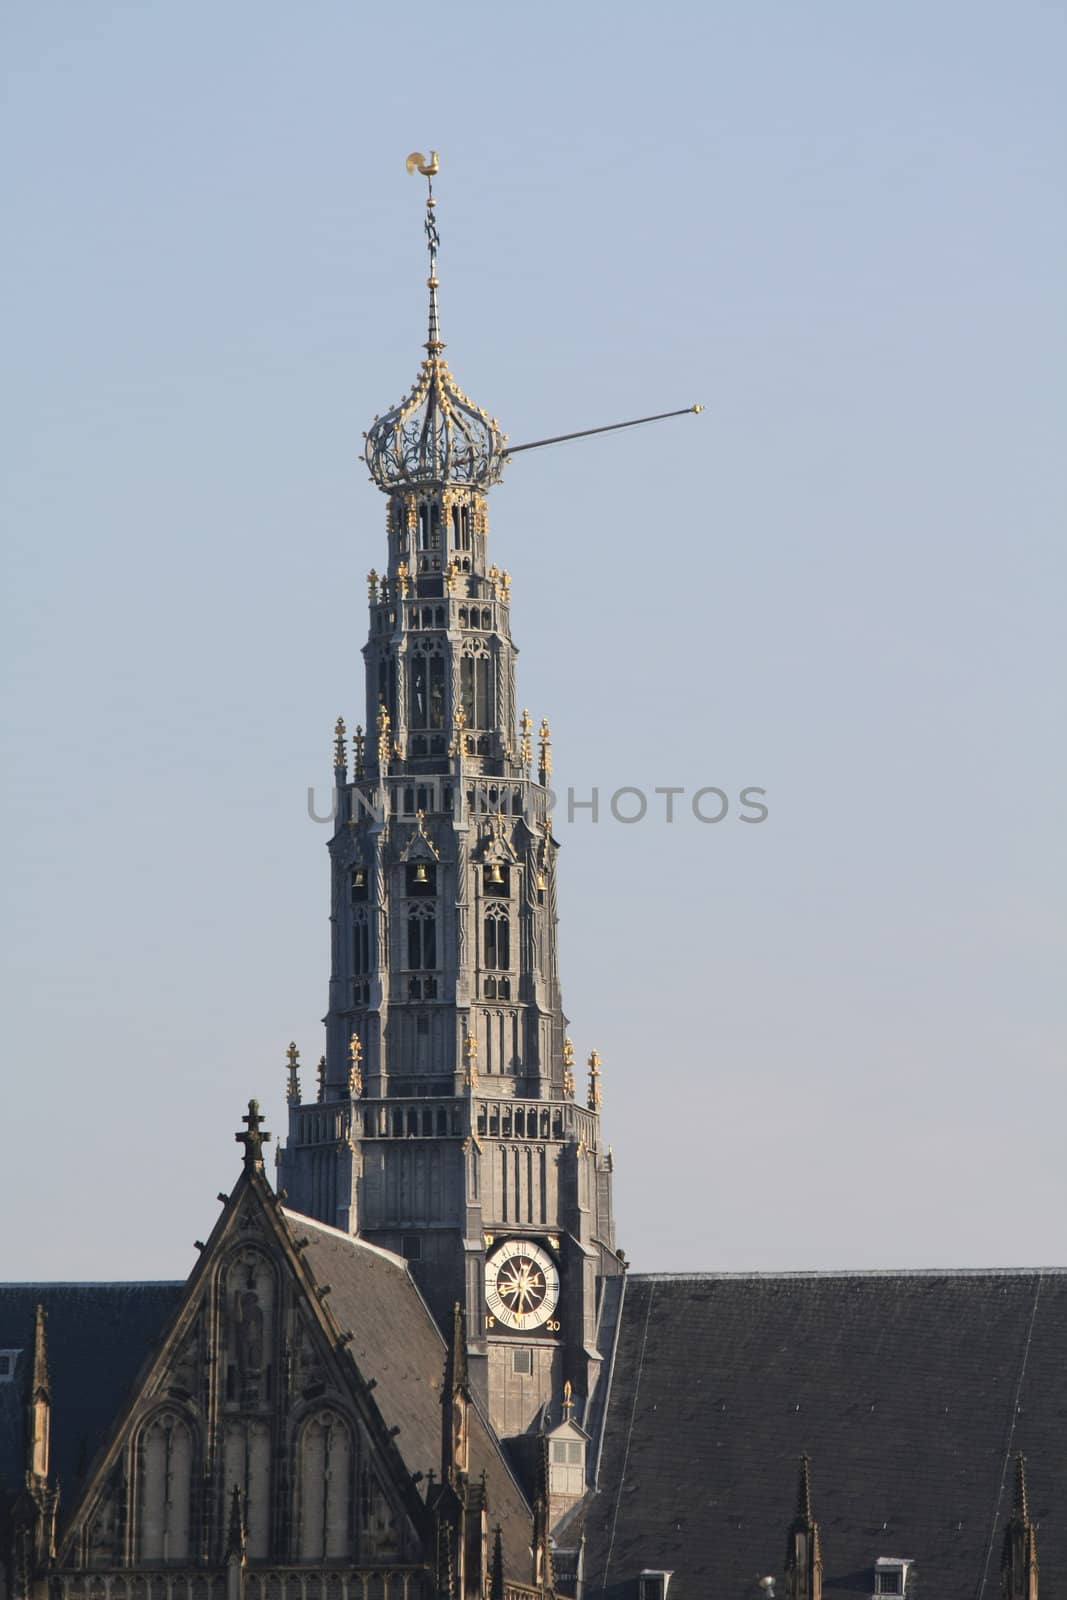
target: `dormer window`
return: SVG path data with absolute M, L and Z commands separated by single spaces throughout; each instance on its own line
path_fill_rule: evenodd
M 912 1563 L 908 1558 L 878 1557 L 875 1563 L 874 1576 L 874 1596 L 904 1596 L 907 1592 L 908 1573 Z
M 0 1383 L 11 1382 L 14 1377 L 16 1362 L 20 1351 L 16 1349 L 0 1349 Z
M 638 1582 L 638 1600 L 666 1600 L 672 1572 L 668 1570 L 644 1569 L 640 1574 Z

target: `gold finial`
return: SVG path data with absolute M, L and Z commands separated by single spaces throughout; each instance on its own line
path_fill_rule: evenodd
M 524 708 L 520 723 L 520 751 L 519 756 L 520 764 L 524 767 L 529 767 L 532 759 L 532 745 L 531 734 L 533 725 L 528 709 Z
M 455 710 L 454 717 L 454 733 L 448 749 L 448 754 L 453 757 L 458 753 L 462 753 L 465 741 L 463 736 L 466 725 L 466 714 L 462 705 L 458 705 Z
M 499 569 L 495 562 L 490 567 L 487 575 L 491 585 L 493 598 L 497 597 L 501 574 Z
M 317 1098 L 320 1103 L 325 1100 L 326 1080 L 326 1076 L 327 1064 L 325 1055 L 321 1056 L 317 1067 L 318 1093 Z
M 361 1098 L 363 1091 L 362 1066 L 362 1046 L 358 1034 L 353 1033 L 349 1046 L 350 1063 L 349 1074 L 349 1092 L 351 1099 Z
M 401 561 L 398 565 L 397 570 L 397 582 L 401 597 L 405 599 L 408 597 L 410 585 L 409 580 L 409 569 L 405 561 Z
M 569 1037 L 564 1039 L 563 1050 L 563 1060 L 565 1065 L 573 1066 L 575 1059 L 575 1055 L 573 1043 Z
M 478 1043 L 476 1037 L 472 1034 L 468 1034 L 464 1041 L 465 1077 L 465 1085 L 473 1091 L 477 1086 L 478 1081 L 477 1058 Z
M 508 571 L 505 569 L 501 572 L 500 579 L 504 601 L 509 601 L 510 597 L 511 579 Z
M 574 1406 L 572 1385 L 570 1380 L 566 1380 L 563 1389 L 563 1420 L 568 1423 L 571 1419 Z
M 600 1058 L 598 1053 L 595 1049 L 590 1052 L 588 1059 L 589 1075 L 589 1086 L 587 1104 L 589 1109 L 594 1112 L 599 1111 L 602 1101 L 602 1095 L 600 1085 Z
M 384 776 L 390 760 L 391 739 L 389 711 L 383 702 L 379 708 L 377 719 L 377 739 L 378 761 L 380 772 Z
M 444 572 L 444 579 L 445 589 L 447 594 L 453 594 L 455 583 L 459 569 L 456 561 L 452 558 L 449 562 Z
M 368 597 L 371 604 L 375 604 L 378 599 L 378 593 L 379 579 L 376 570 L 372 568 L 368 574 L 367 582 L 368 584 Z
M 334 769 L 346 770 L 346 730 L 343 717 L 339 716 L 336 721 L 334 733 Z
M 545 787 L 552 772 L 550 729 L 547 719 L 542 719 L 539 734 L 539 781 Z
M 357 724 L 356 731 L 352 737 L 353 753 L 353 777 L 360 778 L 364 777 L 364 764 L 365 738 L 362 726 Z
M 300 1052 L 293 1040 L 286 1051 L 288 1067 L 287 1103 L 298 1106 L 301 1102 L 301 1092 L 298 1071 Z

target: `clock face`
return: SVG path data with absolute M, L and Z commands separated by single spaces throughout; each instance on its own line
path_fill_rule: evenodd
M 495 1250 L 486 1262 L 486 1297 L 490 1315 L 505 1327 L 519 1331 L 537 1328 L 552 1318 L 559 1300 L 559 1279 L 556 1266 L 551 1257 L 542 1247 L 528 1240 L 512 1240 Z

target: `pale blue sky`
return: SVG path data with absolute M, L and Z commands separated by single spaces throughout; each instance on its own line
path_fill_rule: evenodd
M 424 333 L 421 185 L 403 172 L 408 150 L 438 148 L 443 328 L 457 380 L 519 440 L 703 400 L 704 416 L 517 458 L 491 500 L 493 556 L 513 573 L 521 700 L 551 720 L 559 787 L 765 786 L 766 824 L 561 822 L 563 988 L 579 1058 L 600 1049 L 622 1245 L 641 1269 L 1018 1264 L 1067 1260 L 1064 1037 L 1063 681 L 1064 9 L 1053 3 L 456 6 L 23 0 L 6 8 L 3 45 L 3 518 L 8 537 L 4 825 L 8 907 L 2 1276 L 181 1276 L 237 1170 L 233 1131 L 253 1092 L 282 1132 L 284 1046 L 295 1036 L 312 1077 L 327 995 L 327 831 L 306 819 L 306 786 L 328 786 L 333 719 L 360 716 L 366 569 L 383 564 L 383 505 L 360 463 L 361 430 L 413 380 Z

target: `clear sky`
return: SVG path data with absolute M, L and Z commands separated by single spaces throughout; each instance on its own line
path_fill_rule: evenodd
M 424 332 L 423 184 L 403 171 L 408 150 L 438 148 L 443 329 L 454 374 L 518 441 L 702 401 L 704 415 L 517 458 L 491 499 L 492 555 L 512 572 L 521 702 L 552 722 L 557 785 L 601 794 L 602 820 L 560 815 L 563 989 L 579 1059 L 600 1049 L 621 1244 L 641 1270 L 1020 1264 L 1067 1262 L 1064 1034 L 1064 71 L 1067 13 L 1051 0 L 633 6 L 14 0 L 2 25 L 3 420 L 6 975 L 0 1277 L 180 1277 L 238 1171 L 233 1132 L 252 1093 L 283 1131 L 285 1046 L 295 1036 L 310 1080 L 321 1048 L 328 959 L 326 832 L 305 811 L 309 784 L 327 794 L 334 718 L 359 719 L 368 567 L 384 563 L 384 505 L 360 465 L 361 430 L 414 379 Z M 721 787 L 733 801 L 722 823 L 662 819 L 662 786 Z M 614 822 L 607 801 L 624 784 L 651 796 L 642 823 Z M 742 824 L 734 797 L 748 784 L 767 789 L 767 822 Z

